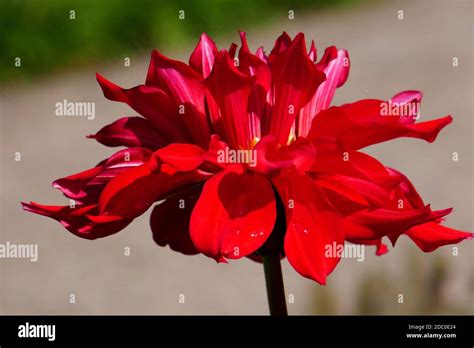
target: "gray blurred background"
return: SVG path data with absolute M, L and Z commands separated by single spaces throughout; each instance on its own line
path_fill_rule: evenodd
M 116 151 L 84 137 L 120 117 L 135 114 L 126 105 L 106 101 L 95 79 L 96 71 L 122 86 L 131 87 L 144 82 L 152 47 L 176 59 L 186 60 L 202 31 L 208 31 L 220 47 L 228 47 L 231 41 L 239 42 L 237 30 L 245 30 L 252 50 L 263 44 L 268 52 L 277 36 L 285 29 L 291 36 L 303 30 L 308 41 L 314 37 L 321 57 L 325 47 L 332 45 L 349 50 L 352 65 L 348 83 L 337 92 L 334 105 L 366 98 L 388 98 L 401 90 L 416 89 L 423 91 L 422 121 L 451 114 L 455 122 L 443 130 L 434 145 L 411 139 L 401 139 L 366 149 L 384 163 L 407 174 L 425 200 L 436 209 L 454 207 L 445 224 L 451 227 L 472 232 L 473 168 L 472 164 L 473 70 L 473 1 L 466 0 L 340 1 L 331 7 L 325 2 L 293 2 L 294 6 L 281 2 L 272 7 L 270 2 L 246 2 L 224 1 L 197 12 L 197 1 L 175 5 L 186 10 L 186 20 L 179 22 L 173 8 L 151 10 L 133 3 L 112 1 L 103 9 L 88 8 L 93 2 L 49 2 L 62 8 L 49 10 L 28 1 L 25 9 L 7 1 L 0 19 L 6 27 L 13 15 L 24 20 L 7 28 L 8 45 L 3 52 L 1 95 L 1 198 L 0 243 L 38 243 L 39 259 L 36 263 L 25 259 L 0 259 L 0 314 L 268 314 L 262 266 L 246 259 L 219 264 L 203 256 L 185 256 L 154 244 L 148 224 L 149 213 L 145 214 L 120 233 L 94 242 L 72 236 L 56 221 L 21 211 L 20 200 L 47 204 L 68 204 L 68 200 L 50 186 L 52 180 L 89 168 Z M 473 242 L 459 243 L 459 255 L 454 257 L 451 245 L 425 255 L 407 237 L 401 237 L 396 247 L 382 257 L 375 256 L 373 248 L 365 248 L 365 262 L 345 258 L 329 278 L 325 287 L 299 276 L 285 260 L 283 264 L 286 293 L 294 296 L 294 302 L 288 304 L 290 314 L 397 314 L 474 313 Z M 64 100 L 96 103 L 96 118 L 55 116 L 55 104 Z M 98 10 L 113 23 L 105 29 L 95 26 L 101 17 L 89 20 Z M 80 6 L 75 23 L 68 23 L 68 9 Z M 48 14 L 60 24 L 42 28 Z M 154 35 L 146 37 L 135 31 L 140 24 Z M 20 69 L 13 65 L 16 56 L 24 57 Z M 160 29 L 155 21 L 166 19 L 167 26 Z M 131 67 L 124 67 L 124 57 L 131 57 Z M 295 19 L 289 20 L 287 12 L 295 8 Z M 459 152 L 459 162 L 452 161 L 453 152 Z M 21 152 L 21 161 L 15 161 L 15 152 Z M 398 303 L 398 294 L 404 294 L 404 303 Z M 458 58 L 459 66 L 453 67 L 453 56 Z M 130 257 L 123 254 L 126 247 L 131 249 Z M 122 4 L 122 12 L 114 10 L 117 4 Z M 70 294 L 75 294 L 76 302 L 70 303 Z M 185 295 L 185 303 L 178 302 L 181 294 Z M 76 26 L 71 35 L 67 26 Z M 121 31 L 132 30 L 128 37 Z M 398 19 L 400 9 L 405 19 Z M 34 19 L 24 19 L 26 13 Z

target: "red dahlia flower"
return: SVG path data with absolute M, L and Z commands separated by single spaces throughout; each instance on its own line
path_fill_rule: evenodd
M 376 246 L 378 256 L 388 251 L 382 240 L 385 236 L 394 244 L 401 235 L 406 234 L 424 251 L 432 251 L 441 246 L 471 238 L 472 234 L 445 227 L 441 223 L 451 209 L 433 210 L 425 204 L 406 176 L 359 150 L 367 146 L 400 137 L 411 137 L 433 142 L 441 130 L 453 120 L 450 116 L 424 122 L 417 122 L 421 91 L 404 91 L 387 100 L 367 99 L 340 106 L 329 107 L 335 91 L 346 82 L 349 71 L 348 52 L 332 46 L 326 49 L 321 59 L 317 61 L 314 41 L 308 53 L 303 33 L 292 39 L 285 33 L 279 37 L 268 56 L 261 47 L 254 54 L 249 49 L 243 32 L 240 47 L 233 43 L 228 50 L 218 50 L 214 42 L 204 33 L 189 60 L 189 65 L 170 59 L 153 50 L 145 84 L 128 89 L 121 88 L 97 74 L 97 78 L 106 98 L 127 104 L 142 116 L 121 118 L 90 137 L 105 145 L 126 147 L 91 169 L 55 181 L 53 185 L 76 203 L 72 206 L 48 206 L 24 202 L 23 209 L 56 219 L 73 234 L 86 239 L 100 238 L 118 232 L 158 201 L 166 200 L 154 207 L 150 222 L 154 240 L 160 245 L 187 254 L 202 253 L 220 262 L 247 256 L 256 259 L 271 252 L 279 257 L 285 257 L 300 274 L 323 284 L 340 259 L 340 255 L 328 255 L 325 251 L 328 245 L 342 245 L 345 241 Z

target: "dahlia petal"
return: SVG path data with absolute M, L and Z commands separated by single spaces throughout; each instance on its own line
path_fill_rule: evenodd
M 128 225 L 133 220 L 129 219 L 116 219 L 109 221 L 103 221 L 97 223 L 91 219 L 89 213 L 96 211 L 97 213 L 97 204 L 83 206 L 79 206 L 75 208 L 71 208 L 70 206 L 51 206 L 41 205 L 33 202 L 27 203 L 21 202 L 23 209 L 30 212 L 49 217 L 59 222 L 70 232 L 79 237 L 86 239 L 95 239 L 105 237 L 120 231 Z
M 344 178 L 329 175 L 320 175 L 314 179 L 316 184 L 325 194 L 328 200 L 335 208 L 339 214 L 339 215 L 343 217 L 364 209 L 371 205 L 368 201 L 357 189 L 345 184 L 344 182 Z
M 58 179 L 53 182 L 53 187 L 59 189 L 67 197 L 78 201 L 84 203 L 96 202 L 103 188 L 113 177 L 127 169 L 141 165 L 150 159 L 152 152 L 143 148 L 130 148 L 119 151 L 100 163 L 95 167 L 82 172 Z
M 303 138 L 298 138 L 290 144 L 281 148 L 280 153 L 281 160 L 285 162 L 290 161 L 292 165 L 296 170 L 296 171 L 301 173 L 309 171 L 314 165 L 316 158 L 316 149 L 312 142 L 307 139 Z
M 277 140 L 274 136 L 266 135 L 255 145 L 254 150 L 258 159 L 256 166 L 252 170 L 259 173 L 263 174 L 267 174 L 273 171 L 283 168 L 287 168 L 291 166 L 291 160 L 283 160 L 280 155 L 280 145 Z
M 234 59 L 237 51 L 238 45 L 236 43 L 232 43 L 229 48 L 228 53 L 229 51 L 229 55 L 231 59 Z
M 370 210 L 372 209 L 363 210 L 343 218 L 343 225 L 348 240 L 356 239 L 376 239 L 390 235 L 398 235 L 410 228 L 416 225 L 423 223 L 432 219 L 432 212 L 429 205 L 421 209 L 402 211 L 391 210 L 382 208 Z
M 190 187 L 192 188 L 182 190 L 166 199 L 163 203 L 155 206 L 150 217 L 150 224 L 154 241 L 159 245 L 164 247 L 167 245 L 173 250 L 188 255 L 194 255 L 199 253 L 191 239 L 189 229 L 191 213 L 194 207 L 202 189 L 201 187 Z
M 361 152 L 342 148 L 340 144 L 332 139 L 320 139 L 314 141 L 316 152 L 316 159 L 311 170 L 314 174 L 337 175 L 343 175 L 373 182 L 380 186 L 388 188 L 397 186 L 401 179 L 398 175 L 392 175 L 385 167 L 385 166 L 376 159 L 367 154 Z
M 389 204 L 389 193 L 383 188 L 373 182 L 357 178 L 335 174 L 337 175 L 327 175 L 319 176 L 315 179 L 318 184 L 326 189 L 330 190 L 339 194 L 352 201 L 360 204 L 363 206 L 385 206 Z
M 155 50 L 153 50 L 146 81 L 146 85 L 156 86 L 164 90 L 174 101 L 180 107 L 179 114 L 183 119 L 189 132 L 197 144 L 206 148 L 210 139 L 210 132 L 207 121 L 204 102 L 205 92 L 205 88 L 202 82 L 202 77 L 190 67 L 182 62 L 170 59 Z
M 184 186 L 189 183 L 198 182 L 206 179 L 208 176 L 197 171 L 179 172 L 174 168 L 166 164 L 159 164 L 158 168 L 154 168 L 151 164 L 146 163 L 142 165 L 128 170 L 118 175 L 107 184 L 101 194 L 99 201 L 100 215 L 111 215 L 120 216 L 124 218 L 135 218 L 143 213 L 156 201 L 162 198 L 173 190 Z
M 311 43 L 310 49 L 308 55 L 311 60 L 315 63 L 317 59 L 317 51 L 316 46 L 314 40 L 312 40 Z
M 327 75 L 334 75 L 336 77 L 334 83 L 337 88 L 342 86 L 347 80 L 349 72 L 350 66 L 349 56 L 347 51 L 343 49 L 338 49 L 334 46 L 326 48 L 326 49 L 322 58 L 316 65 L 317 68 L 322 71 Z
M 142 147 L 147 148 L 153 151 L 169 143 L 165 136 L 160 133 L 148 120 L 140 117 L 124 117 L 104 127 L 94 135 L 86 136 L 96 140 L 104 145 L 112 147 L 120 146 L 133 147 Z
M 255 145 L 254 150 L 258 159 L 256 166 L 250 169 L 259 173 L 266 174 L 276 170 L 291 167 L 297 171 L 302 173 L 308 171 L 313 168 L 316 152 L 316 150 L 312 142 L 303 138 L 299 138 L 287 146 L 281 146 L 274 136 L 269 135 L 264 137 Z
M 205 80 L 205 83 L 219 107 L 221 116 L 222 126 L 226 135 L 226 139 L 232 147 L 237 148 L 241 147 L 248 148 L 252 140 L 249 131 L 249 119 L 247 112 L 248 99 L 250 94 L 251 89 L 255 82 L 255 78 L 247 76 L 240 72 L 234 65 L 226 51 L 222 51 L 217 55 L 213 70 L 209 77 Z
M 377 242 L 376 247 L 376 254 L 377 256 L 381 256 L 389 252 L 387 245 L 382 242 L 382 239 L 381 239 Z
M 425 252 L 432 252 L 441 246 L 458 243 L 464 240 L 468 240 L 473 238 L 473 234 L 468 232 L 464 232 L 441 225 L 435 222 L 427 222 L 410 228 L 405 234 L 414 241 L 421 250 Z
M 97 80 L 101 87 L 106 98 L 110 100 L 126 103 L 137 112 L 146 118 L 163 134 L 169 137 L 170 140 L 180 142 L 190 142 L 191 138 L 182 119 L 178 113 L 178 106 L 174 102 L 163 90 L 156 87 L 142 85 L 129 89 L 124 89 L 102 77 L 100 74 L 97 74 Z
M 90 193 L 86 186 L 88 182 L 89 182 L 105 169 L 103 166 L 98 166 L 76 174 L 71 175 L 66 177 L 55 180 L 52 185 L 53 187 L 58 189 L 63 192 L 66 197 L 78 200 L 82 199 Z
M 305 105 L 302 109 L 299 116 L 299 123 L 298 136 L 306 136 L 311 128 L 311 123 L 313 119 L 321 110 L 325 110 L 329 107 L 337 88 L 343 85 L 347 79 L 349 72 L 350 63 L 348 53 L 346 50 L 338 50 L 333 46 L 325 50 L 325 54 L 322 60 L 327 56 L 330 56 L 327 63 L 319 66 L 326 76 L 326 80 L 319 86 L 316 92 L 308 104 Z
M 292 41 L 291 37 L 285 32 L 283 32 L 276 40 L 273 47 L 271 52 L 270 55 L 272 58 L 277 55 L 284 51 L 291 45 Z
M 378 256 L 381 256 L 389 252 L 388 246 L 384 243 L 382 242 L 382 238 L 372 239 L 362 239 L 348 238 L 348 239 L 351 243 L 371 246 L 372 245 L 376 246 L 376 250 L 375 254 Z
M 398 93 L 390 99 L 394 103 L 401 104 L 405 104 L 413 102 L 417 102 L 417 103 L 421 102 L 422 98 L 423 98 L 423 94 L 421 91 L 413 90 L 409 90 L 407 91 L 403 91 Z
M 307 104 L 314 94 L 319 85 L 324 81 L 325 75 L 316 68 L 314 64 L 307 55 L 304 36 L 301 32 L 295 38 L 289 47 L 284 51 L 275 56 L 270 65 L 273 79 L 272 96 L 272 110 L 271 117 L 269 121 L 269 134 L 274 135 L 281 144 L 287 144 L 289 140 L 290 131 L 296 117 L 299 113 L 302 107 Z
M 242 46 L 239 52 L 239 70 L 248 75 L 256 77 L 256 82 L 251 91 L 248 103 L 248 108 L 250 121 L 250 139 L 261 138 L 261 124 L 266 112 L 267 106 L 266 97 L 270 88 L 272 78 L 270 69 L 267 64 L 258 57 L 249 51 L 246 37 L 244 32 L 240 32 Z
M 268 58 L 265 54 L 263 47 L 259 47 L 256 52 L 255 55 L 264 62 L 267 63 L 268 63 Z
M 396 200 L 402 199 L 406 206 L 405 209 L 420 208 L 425 206 L 422 198 L 416 190 L 414 186 L 406 176 L 400 172 L 392 168 L 386 167 L 387 170 L 393 175 L 397 175 L 402 179 L 398 185 L 394 189 L 392 194 Z
M 156 154 L 164 163 L 168 164 L 174 168 L 179 171 L 188 171 L 196 169 L 204 160 L 206 154 L 204 150 L 198 146 L 190 144 L 171 144 L 157 151 Z
M 327 275 L 333 271 L 340 259 L 340 255 L 334 249 L 334 253 L 328 252 L 332 248 L 336 249 L 344 245 L 344 234 L 339 216 L 326 199 L 323 193 L 309 176 L 280 174 L 271 180 L 284 204 L 286 212 L 287 230 L 284 243 L 284 250 L 290 264 L 303 276 L 314 280 L 321 284 L 325 284 Z
M 190 227 L 192 241 L 198 250 L 219 262 L 225 261 L 225 258 L 234 259 L 246 256 L 256 251 L 265 242 L 272 231 L 276 220 L 276 206 L 274 194 L 270 182 L 264 177 L 255 173 L 246 173 L 227 169 L 207 181 L 192 213 Z
M 414 123 L 415 115 L 400 116 L 393 114 L 397 109 L 390 110 L 389 103 L 378 100 L 362 100 L 351 104 L 347 104 L 340 107 L 332 107 L 321 112 L 313 120 L 312 125 L 308 137 L 312 139 L 319 137 L 335 137 L 343 144 L 349 148 L 358 149 L 371 145 L 400 137 L 409 137 L 422 139 L 429 142 L 433 142 L 436 138 L 439 132 L 447 125 L 452 122 L 452 116 L 447 116 L 442 118 L 419 123 Z
M 205 78 L 209 75 L 212 70 L 214 64 L 215 56 L 217 55 L 218 51 L 217 47 L 215 43 L 207 34 L 203 33 L 200 38 L 199 42 L 192 53 L 189 59 L 189 64 L 193 69 L 201 74 Z

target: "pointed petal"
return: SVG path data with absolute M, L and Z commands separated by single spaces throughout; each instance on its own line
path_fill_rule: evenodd
M 95 167 L 82 172 L 58 179 L 53 182 L 53 187 L 61 190 L 66 197 L 76 200 L 77 202 L 86 203 L 97 202 L 99 196 L 102 190 L 110 180 L 120 173 L 126 170 L 143 164 L 151 158 L 152 152 L 143 148 L 131 148 L 119 151 L 106 160 L 103 161 Z
M 432 219 L 432 212 L 429 206 L 420 209 L 405 211 L 388 210 L 383 208 L 371 210 L 367 209 L 348 216 L 343 218 L 343 225 L 346 232 L 346 237 L 349 241 L 366 239 L 370 240 L 393 234 L 399 234 L 416 225 L 423 223 Z
M 299 113 L 302 107 L 308 103 L 316 91 L 318 87 L 325 79 L 324 73 L 320 72 L 309 58 L 306 51 L 306 46 L 303 33 L 299 33 L 295 38 L 291 45 L 283 52 L 275 56 L 270 66 L 273 78 L 272 103 L 273 106 L 269 126 L 269 134 L 274 135 L 281 144 L 287 144 L 289 140 L 290 131 L 296 117 Z
M 347 104 L 340 107 L 332 107 L 319 113 L 314 119 L 308 137 L 312 139 L 319 137 L 336 137 L 346 146 L 353 149 L 359 149 L 370 145 L 401 137 L 409 137 L 422 139 L 429 142 L 433 142 L 436 138 L 439 132 L 447 125 L 452 122 L 452 117 L 448 116 L 438 119 L 417 123 L 413 123 L 415 119 L 415 115 L 411 116 L 400 116 L 393 114 L 397 110 L 402 110 L 391 107 L 391 103 L 378 100 L 362 100 L 351 104 Z
M 291 265 L 303 276 L 314 280 L 321 284 L 325 284 L 327 275 L 333 271 L 340 259 L 340 255 L 336 251 L 338 247 L 343 246 L 344 242 L 344 234 L 341 223 L 341 219 L 311 178 L 305 175 L 291 175 L 282 174 L 272 178 L 272 182 L 279 194 L 285 207 L 286 213 L 287 229 L 284 244 L 285 253 Z
M 291 45 L 292 41 L 291 37 L 285 32 L 283 32 L 276 40 L 272 49 L 270 56 L 273 60 L 273 57 L 279 54 L 284 51 Z
M 247 113 L 248 98 L 252 87 L 255 82 L 255 78 L 242 74 L 234 65 L 226 51 L 222 51 L 217 55 L 214 68 L 211 74 L 205 81 L 207 87 L 219 107 L 221 116 L 222 124 L 226 136 L 225 139 L 232 147 L 237 148 L 241 147 L 248 148 L 251 142 L 249 130 L 249 117 Z
M 250 121 L 250 139 L 261 138 L 261 124 L 268 110 L 267 95 L 270 89 L 272 76 L 268 64 L 258 57 L 250 52 L 247 44 L 246 37 L 244 32 L 240 32 L 242 42 L 242 46 L 239 52 L 239 70 L 247 75 L 256 77 L 256 82 L 252 89 L 249 97 L 248 106 Z
M 468 240 L 473 238 L 473 234 L 468 232 L 461 231 L 447 227 L 435 222 L 429 222 L 410 228 L 405 234 L 412 239 L 419 248 L 425 252 L 432 252 L 441 246 L 458 243 L 464 240 Z
M 180 107 L 179 114 L 183 119 L 189 132 L 197 144 L 204 147 L 208 146 L 210 138 L 210 133 L 205 112 L 205 106 L 204 102 L 205 92 L 205 88 L 202 82 L 202 76 L 185 63 L 170 59 L 155 50 L 152 53 L 151 60 L 146 80 L 146 85 L 156 86 L 162 89 Z
M 321 110 L 325 110 L 329 107 L 337 88 L 343 85 L 347 79 L 349 72 L 350 62 L 347 50 L 338 50 L 333 46 L 325 50 L 325 54 L 322 60 L 323 62 L 326 58 L 328 61 L 316 66 L 326 75 L 326 79 L 318 88 L 316 92 L 308 104 L 303 107 L 300 113 L 298 135 L 301 136 L 306 136 L 311 128 L 311 123 L 313 119 Z
M 420 103 L 423 97 L 423 93 L 419 91 L 415 90 L 407 90 L 409 91 L 404 91 L 400 92 L 391 98 L 392 103 L 402 104 L 402 105 L 413 102 Z
M 116 146 L 137 147 L 142 147 L 147 148 L 153 151 L 169 143 L 165 135 L 161 134 L 148 120 L 140 117 L 124 117 L 104 127 L 94 135 L 86 136 L 89 138 L 95 139 L 99 142 L 107 146 L 116 147 Z
M 86 239 L 95 239 L 105 237 L 120 231 L 128 225 L 132 220 L 128 219 L 124 220 L 124 219 L 109 221 L 101 223 L 97 223 L 89 218 L 87 214 L 97 212 L 97 205 L 93 205 L 79 206 L 75 208 L 71 208 L 70 206 L 51 206 L 41 205 L 33 202 L 27 203 L 22 202 L 23 210 L 49 217 L 59 222 L 70 232 L 79 237 Z
M 246 256 L 256 251 L 267 239 L 273 229 L 276 217 L 276 206 L 274 194 L 269 181 L 264 177 L 254 173 L 245 173 L 229 170 L 225 170 L 207 181 L 192 213 L 190 227 L 191 237 L 197 249 L 206 255 L 222 262 L 225 258 L 234 259 Z
M 310 49 L 308 55 L 311 60 L 315 63 L 317 59 L 317 51 L 316 46 L 314 40 L 312 40 L 311 43 Z
M 214 64 L 215 56 L 217 55 L 218 51 L 217 47 L 214 42 L 207 34 L 203 33 L 200 38 L 199 42 L 192 53 L 189 59 L 189 64 L 193 69 L 201 74 L 205 78 L 209 75 L 212 70 Z
M 162 134 L 166 134 L 171 141 L 186 142 L 191 142 L 191 138 L 182 119 L 178 113 L 178 105 L 172 101 L 170 97 L 161 89 L 151 86 L 142 85 L 129 89 L 124 89 L 100 76 L 102 75 L 97 74 L 97 79 L 103 91 L 105 97 L 110 100 L 126 103 L 137 112 L 149 120 Z

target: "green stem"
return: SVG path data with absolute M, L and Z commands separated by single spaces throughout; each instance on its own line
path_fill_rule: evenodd
M 270 313 L 271 316 L 287 316 L 286 300 L 280 259 L 279 253 L 274 253 L 263 256 L 263 261 L 267 294 Z

